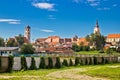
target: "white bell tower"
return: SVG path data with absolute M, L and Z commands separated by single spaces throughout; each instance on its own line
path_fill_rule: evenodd
M 30 44 L 30 34 L 31 36 L 30 29 L 31 29 L 29 25 L 26 27 L 25 28 L 25 35 L 24 35 Z

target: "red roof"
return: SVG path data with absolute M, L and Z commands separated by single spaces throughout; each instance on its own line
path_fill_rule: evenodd
M 78 42 L 77 43 L 79 46 L 82 41 L 84 44 L 84 46 L 88 46 L 89 42 L 85 40 L 87 39 L 84 38 L 79 38 Z
M 108 34 L 107 38 L 120 38 L 120 34 Z

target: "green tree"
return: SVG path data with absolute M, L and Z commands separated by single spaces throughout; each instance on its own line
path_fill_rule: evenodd
M 94 46 L 96 50 L 103 50 L 103 48 L 105 44 L 105 40 L 104 36 L 95 34 L 92 33 L 92 34 L 86 36 L 86 40 L 90 43 L 90 46 Z
M 18 44 L 14 39 L 10 39 L 9 41 L 8 39 L 6 46 L 9 47 L 17 47 L 18 45 Z
M 20 53 L 25 54 L 33 54 L 35 49 L 33 47 L 31 44 L 24 44 L 21 46 L 21 50 Z
M 0 47 L 3 47 L 4 45 L 4 39 L 0 37 Z
M 89 60 L 89 65 L 92 65 L 93 63 L 92 57 L 89 58 L 90 62 Z
M 102 58 L 101 64 L 105 64 L 105 58 L 104 57 L 100 57 Z
M 21 70 L 27 70 L 28 69 L 26 60 L 25 56 L 21 56 Z
M 24 36 L 21 34 L 19 34 L 16 38 L 18 45 L 19 46 L 23 45 L 24 43 Z
M 95 65 L 99 64 L 98 63 L 98 61 L 97 57 L 94 56 L 93 59 Z
M 68 66 L 68 63 L 66 59 L 64 59 L 62 65 L 64 66 Z
M 14 61 L 14 57 L 11 55 L 9 55 L 8 60 L 8 67 L 7 71 L 10 72 L 12 72 L 12 69 Z
M 51 68 L 49 69 L 53 68 L 53 61 L 51 57 L 48 57 L 48 68 Z
M 111 48 L 108 48 L 106 51 L 107 54 L 112 54 L 112 52 L 113 52 Z
M 73 62 L 71 58 L 69 60 L 69 66 L 73 66 Z
M 78 45 L 74 43 L 72 46 L 72 50 L 76 52 L 78 51 Z
M 56 61 L 55 66 L 57 68 L 61 68 L 61 64 L 60 59 L 59 57 L 56 57 Z
M 0 71 L 2 67 L 1 55 L 0 58 Z
M 79 58 L 80 57 L 75 57 L 75 66 L 76 66 L 80 63 Z
M 45 61 L 44 57 L 41 57 L 40 59 L 40 63 L 39 68 L 41 69 L 45 69 L 46 68 Z
M 34 57 L 31 57 L 31 65 L 29 69 L 32 70 L 37 69 Z

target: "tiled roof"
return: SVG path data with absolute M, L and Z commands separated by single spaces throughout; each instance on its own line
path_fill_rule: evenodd
M 61 38 L 58 36 L 50 36 L 47 38 Z
M 89 42 L 87 42 L 85 38 L 79 38 L 78 43 L 77 41 L 78 46 L 82 41 L 86 47 L 87 45 L 88 47 Z
M 49 45 L 56 45 L 60 43 L 58 42 L 53 42 L 49 43 Z
M 35 41 L 37 41 L 42 42 L 46 40 L 48 38 L 40 38 Z
M 108 34 L 107 38 L 120 38 L 120 34 Z
M 0 47 L 0 51 L 10 51 L 15 50 L 20 48 L 18 47 Z

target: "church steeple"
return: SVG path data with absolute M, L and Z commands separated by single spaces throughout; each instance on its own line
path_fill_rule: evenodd
M 94 34 L 96 34 L 100 35 L 100 31 L 99 27 L 98 20 L 96 20 L 96 24 L 94 30 Z
M 30 30 L 31 29 L 29 25 L 26 27 L 25 28 L 25 36 L 29 43 L 30 43 L 30 33 L 31 35 Z
M 96 27 L 100 28 L 99 27 L 98 20 L 96 20 Z

